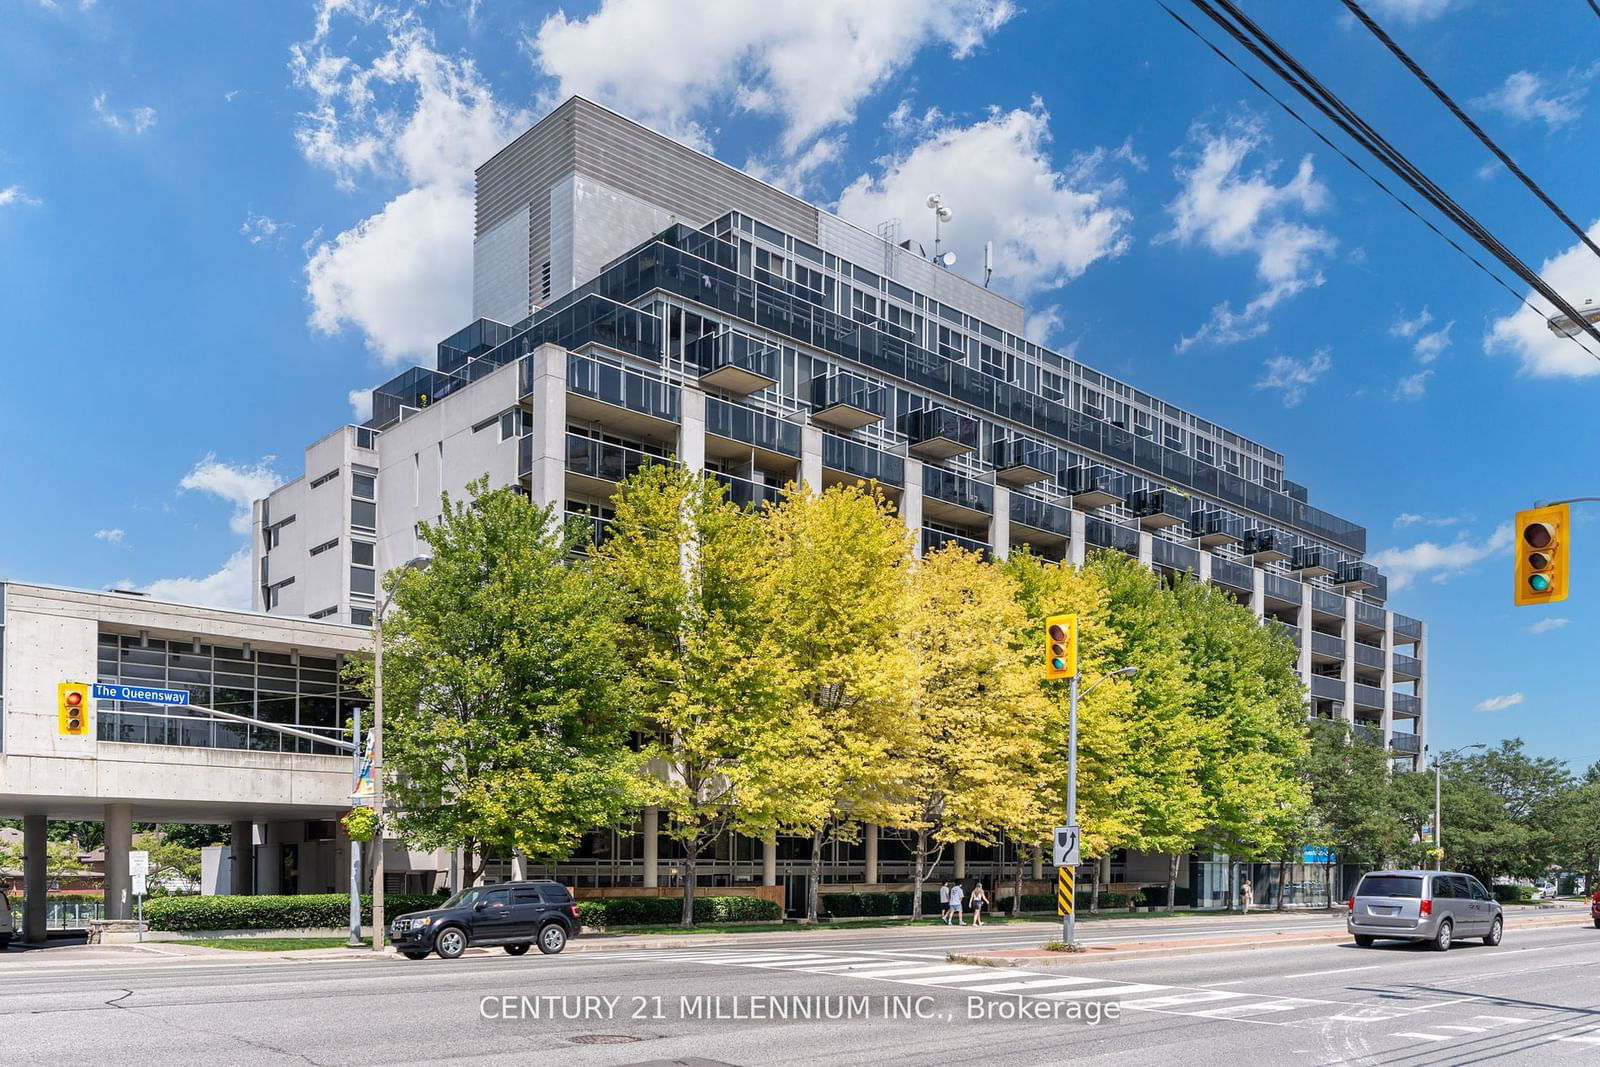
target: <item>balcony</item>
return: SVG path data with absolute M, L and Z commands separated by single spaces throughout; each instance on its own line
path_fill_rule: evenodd
M 1344 683 L 1342 679 L 1320 675 L 1312 675 L 1310 679 L 1310 691 L 1313 696 L 1322 699 L 1338 701 L 1344 701 Z
M 1110 549 L 1137 556 L 1139 549 L 1139 538 L 1136 530 L 1090 516 L 1085 519 L 1085 541 L 1088 546 Z
M 1263 573 L 1263 590 L 1266 597 L 1298 609 L 1302 601 L 1302 588 L 1300 584 L 1276 572 L 1267 571 Z
M 1015 438 L 994 443 L 992 456 L 996 481 L 1009 486 L 1021 486 L 1054 479 L 1059 465 L 1059 454 L 1055 449 L 1024 438 Z
M 1397 639 L 1403 638 L 1407 640 L 1421 640 L 1423 625 L 1421 621 L 1395 613 L 1393 617 L 1393 628 Z
M 1297 648 L 1300 646 L 1301 632 L 1299 627 L 1273 618 L 1268 617 L 1266 621 L 1268 625 L 1274 626 L 1287 635 Z
M 518 470 L 519 478 L 529 476 L 532 470 L 533 462 L 533 446 L 535 438 L 530 434 L 524 434 L 518 438 Z
M 566 471 L 577 478 L 582 488 L 598 496 L 610 496 L 616 485 L 647 465 L 669 461 L 630 447 L 605 442 L 578 434 L 568 433 L 566 441 Z
M 1357 682 L 1354 686 L 1355 704 L 1357 708 L 1382 711 L 1384 706 L 1384 694 L 1381 688 Z
M 1413 733 L 1391 733 L 1390 746 L 1393 751 L 1409 755 L 1420 755 L 1422 748 L 1421 737 Z
M 1213 556 L 1211 562 L 1211 581 L 1216 584 L 1249 594 L 1253 593 L 1252 569 L 1229 559 L 1219 556 Z
M 1357 592 L 1377 588 L 1380 575 L 1373 564 L 1357 561 L 1348 561 L 1338 565 L 1336 572 L 1335 581 L 1345 592 Z
M 1397 692 L 1393 694 L 1393 710 L 1396 717 L 1416 718 L 1422 714 L 1422 703 L 1420 698 L 1415 695 Z
M 1416 680 L 1421 678 L 1421 660 L 1415 657 L 1398 653 L 1393 655 L 1393 675 L 1398 680 Z
M 1024 494 L 1011 494 L 1009 509 L 1011 522 L 1063 538 L 1071 538 L 1071 513 L 1067 508 Z
M 1384 612 L 1382 608 L 1359 599 L 1356 602 L 1356 609 L 1355 616 L 1357 624 L 1381 631 L 1385 628 Z
M 925 459 L 945 459 L 976 450 L 978 446 L 979 426 L 976 420 L 951 409 L 933 408 L 909 413 L 904 419 L 904 430 L 908 437 L 908 451 L 911 455 Z
M 1378 670 L 1383 670 L 1385 655 L 1383 649 L 1365 644 L 1359 641 L 1354 641 L 1351 645 L 1356 663 L 1366 667 Z
M 968 551 L 978 552 L 986 557 L 990 554 L 990 546 L 982 541 L 926 527 L 921 530 L 921 542 L 923 554 L 927 554 L 949 544 L 954 544 Z
M 1129 503 L 1142 528 L 1153 530 L 1182 524 L 1188 521 L 1192 505 L 1188 498 L 1172 490 L 1166 489 L 1147 489 L 1135 492 L 1130 498 Z
M 1312 606 L 1314 611 L 1341 620 L 1345 618 L 1347 601 L 1345 597 L 1326 589 L 1315 586 L 1310 586 L 1312 597 Z
M 1156 536 L 1152 541 L 1152 563 L 1180 574 L 1198 575 L 1200 559 L 1199 550 Z
M 1345 658 L 1345 641 L 1339 637 L 1317 631 L 1312 631 L 1312 650 L 1315 655 L 1341 661 Z
M 1299 545 L 1293 550 L 1291 568 L 1303 579 L 1332 575 L 1336 562 L 1330 550 L 1315 545 Z
M 1121 502 L 1125 497 L 1125 480 L 1123 476 L 1107 467 L 1096 465 L 1089 465 L 1073 468 L 1068 472 L 1067 493 L 1072 499 L 1073 506 L 1081 510 L 1093 510 Z
M 725 331 L 701 337 L 685 346 L 685 360 L 688 365 L 699 368 L 699 381 L 701 385 L 737 395 L 753 394 L 778 383 L 780 354 L 777 348 L 740 333 Z
M 993 513 L 993 487 L 952 471 L 927 465 L 923 471 L 924 512 L 928 513 L 930 502 L 946 504 L 962 513 L 953 516 L 958 521 L 974 520 L 981 521 Z M 934 512 L 944 510 L 934 506 Z
M 793 422 L 709 395 L 705 403 L 705 425 L 707 434 L 774 453 L 772 460 L 778 463 L 777 456 L 792 460 L 799 457 L 800 450 L 800 427 Z M 729 448 L 722 450 L 727 455 L 749 456 L 748 450 Z M 713 450 L 708 443 L 708 452 Z
M 855 441 L 824 433 L 822 437 L 822 467 L 867 480 L 873 480 L 898 488 L 904 486 L 904 459 L 898 455 Z
M 817 424 L 846 432 L 880 422 L 887 416 L 889 392 L 875 383 L 851 374 L 840 372 L 835 374 L 815 377 L 811 384 L 812 421 Z
M 1243 552 L 1251 557 L 1252 563 L 1259 565 L 1266 563 L 1288 560 L 1292 545 L 1292 541 L 1280 531 L 1268 528 L 1246 529 L 1243 544 Z
M 1377 723 L 1368 723 L 1356 722 L 1352 724 L 1353 735 L 1359 740 L 1376 745 L 1380 745 L 1384 742 L 1381 724 Z
M 1191 520 L 1191 526 L 1197 541 L 1203 547 L 1215 547 L 1221 545 L 1240 544 L 1244 535 L 1244 522 L 1242 517 L 1222 509 L 1206 509 L 1198 512 Z
M 568 415 L 595 420 L 615 430 L 632 432 L 647 437 L 669 437 L 674 440 L 681 417 L 680 390 L 675 386 L 658 379 L 583 356 L 568 355 Z
M 595 549 L 601 546 L 609 535 L 609 530 L 612 520 L 582 512 L 570 511 L 565 514 L 569 525 L 576 523 L 584 525 L 583 537 L 574 548 L 575 554 L 588 555 Z
M 715 471 L 709 472 L 718 481 L 727 487 L 726 499 L 746 508 L 759 511 L 765 507 L 778 505 L 782 498 L 782 491 L 779 487 L 724 473 Z

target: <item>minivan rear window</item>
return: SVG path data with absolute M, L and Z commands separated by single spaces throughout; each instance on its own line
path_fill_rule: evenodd
M 1366 876 L 1361 883 L 1355 895 L 1365 897 L 1420 898 L 1422 882 L 1421 877 L 1389 876 Z

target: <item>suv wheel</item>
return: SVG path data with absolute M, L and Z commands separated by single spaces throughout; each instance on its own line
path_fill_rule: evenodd
M 435 937 L 435 950 L 440 957 L 446 959 L 455 959 L 461 957 L 467 946 L 467 938 L 464 930 L 459 927 L 451 926 L 440 931 Z
M 1498 946 L 1502 940 L 1503 934 L 1503 922 L 1502 918 L 1497 916 L 1492 922 L 1489 932 L 1483 939 L 1485 945 L 1492 947 Z
M 1453 931 L 1451 920 L 1445 919 L 1440 922 L 1438 930 L 1431 943 L 1431 947 L 1436 951 L 1447 951 L 1451 946 Z
M 1373 946 L 1376 937 L 1368 935 L 1354 935 L 1354 941 L 1356 945 L 1363 948 Z
M 407 959 L 414 960 L 420 960 L 425 959 L 428 953 L 424 951 L 407 950 L 402 953 Z
M 503 946 L 505 952 L 510 955 L 515 956 L 520 956 L 528 952 L 530 945 L 526 943 L 510 944 Z
M 558 954 L 564 949 L 567 939 L 566 930 L 558 923 L 550 923 L 541 930 L 538 937 L 538 946 L 543 954 Z

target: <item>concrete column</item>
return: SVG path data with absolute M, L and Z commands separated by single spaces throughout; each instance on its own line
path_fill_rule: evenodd
M 1300 646 L 1297 668 L 1308 691 L 1311 684 L 1311 639 L 1310 635 L 1312 619 L 1311 596 L 1311 588 L 1309 584 L 1302 583 L 1300 587 L 1301 595 L 1301 603 L 1296 616 L 1296 622 L 1300 632 Z M 1349 719 L 1349 708 L 1347 707 L 1344 714 L 1345 719 Z
M 1355 607 L 1353 598 L 1346 596 L 1344 620 L 1341 626 L 1345 643 L 1345 652 L 1342 664 L 1342 671 L 1344 683 L 1344 696 L 1345 716 L 1348 721 L 1355 722 L 1355 702 L 1354 613 Z M 1385 737 L 1384 744 L 1388 743 Z
M 514 851 L 511 860 L 511 881 L 523 881 L 527 879 L 527 861 L 525 856 L 518 851 Z
M 254 892 L 260 895 L 279 895 L 282 890 L 282 843 L 267 841 L 268 835 L 264 827 L 261 841 L 255 849 L 255 875 L 253 883 Z M 382 847 L 380 842 L 375 841 L 372 847 Z
M 1147 568 L 1153 567 L 1153 535 L 1148 531 L 1141 529 L 1138 533 L 1138 561 Z
M 776 866 L 777 862 L 777 851 L 776 840 L 763 842 L 762 859 L 763 870 L 761 883 L 765 886 L 777 886 L 777 880 Z
M 1043 879 L 1043 862 L 1042 849 L 1038 847 L 1034 847 L 1032 857 L 1032 872 L 1031 876 L 1034 881 L 1038 881 Z
M 1264 619 L 1264 572 L 1261 568 L 1252 566 L 1252 575 L 1251 608 L 1258 620 Z
M 249 895 L 252 891 L 254 828 L 253 823 L 247 820 L 234 820 L 231 825 L 230 848 L 230 894 L 235 895 Z
M 567 350 L 553 344 L 542 344 L 532 352 L 533 376 L 531 397 L 533 428 L 531 486 L 531 499 L 536 506 L 551 505 L 559 517 L 565 510 L 565 490 Z
M 680 412 L 681 417 L 677 455 L 678 462 L 687 469 L 702 472 L 705 468 L 705 393 L 699 388 L 686 385 L 680 388 L 681 403 Z
M 1394 687 L 1393 664 L 1393 612 L 1384 611 L 1385 625 L 1383 641 L 1383 668 L 1382 672 L 1383 706 L 1382 724 L 1383 742 L 1387 751 L 1393 735 Z
M 812 493 L 820 493 L 822 489 L 822 429 L 806 421 L 801 428 L 800 482 L 809 488 Z
M 1210 581 L 1212 572 L 1212 554 L 1209 550 L 1203 548 L 1199 549 L 1199 565 L 1197 577 L 1203 583 Z
M 1003 559 L 1008 556 L 1010 544 L 1010 490 L 997 484 L 994 489 L 994 510 L 990 520 L 990 528 L 989 539 L 992 553 L 995 559 Z
M 47 909 L 48 887 L 47 850 L 47 820 L 44 814 L 26 814 L 23 820 L 24 842 L 24 890 L 22 943 L 30 945 L 43 945 L 47 943 Z
M 867 884 L 877 884 L 879 880 L 878 872 L 879 838 L 879 826 L 869 823 L 864 825 L 863 833 L 864 837 L 865 858 L 864 867 L 864 879 Z
M 643 882 L 645 887 L 654 888 L 659 886 L 659 860 L 658 856 L 659 834 L 659 809 L 655 806 L 648 806 L 643 809 L 642 830 L 643 860 L 644 867 Z
M 914 535 L 913 549 L 914 555 L 920 558 L 922 554 L 921 528 L 923 523 L 923 463 L 919 460 L 907 458 L 904 465 L 905 477 L 905 485 L 900 507 L 901 516 L 906 528 Z
M 1071 532 L 1067 560 L 1074 568 L 1080 568 L 1085 564 L 1087 546 L 1086 541 L 1086 513 L 1075 509 L 1070 512 L 1070 526 Z
M 953 854 L 953 878 L 959 880 L 965 877 L 966 869 L 966 842 L 958 841 L 952 846 Z
M 132 827 L 131 806 L 127 804 L 107 804 L 104 810 L 105 861 L 104 866 L 104 907 L 106 919 L 125 919 L 131 917 L 130 881 L 128 867 L 128 854 L 132 848 Z
M 1427 734 L 1429 721 L 1428 705 L 1426 648 L 1427 644 L 1427 624 L 1419 621 L 1419 638 L 1414 647 L 1413 654 L 1418 661 L 1418 671 L 1419 677 L 1415 684 L 1415 688 L 1419 703 L 1419 715 L 1416 721 L 1416 730 L 1421 739 L 1421 744 L 1425 747 L 1428 742 Z M 1420 753 L 1413 759 L 1413 769 L 1421 768 L 1422 758 Z

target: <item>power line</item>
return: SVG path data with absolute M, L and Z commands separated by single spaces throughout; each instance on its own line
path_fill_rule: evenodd
M 1595 0 L 1588 0 L 1589 5 L 1598 18 L 1600 16 L 1600 3 Z
M 1285 112 L 1419 222 L 1467 260 L 1521 304 L 1543 317 L 1545 313 L 1527 300 L 1525 296 L 1417 210 L 1380 179 L 1313 125 L 1294 108 L 1241 66 L 1162 0 L 1156 0 L 1172 18 Z M 1570 339 L 1592 357 L 1600 358 L 1575 337 Z
M 1530 268 L 1369 124 L 1315 78 L 1310 72 L 1230 0 L 1216 0 L 1217 5 L 1228 10 L 1227 18 L 1207 0 L 1191 0 L 1192 3 L 1414 190 L 1595 340 L 1600 341 L 1600 333 L 1537 273 Z
M 1600 248 L 1577 223 L 1564 212 L 1481 128 L 1392 38 L 1355 0 L 1341 0 L 1344 4 L 1395 56 L 1425 86 L 1476 136 L 1479 141 L 1547 207 L 1599 258 Z M 1600 0 L 1589 0 L 1594 7 Z M 1600 15 L 1600 6 L 1595 6 L 1596 13 Z

